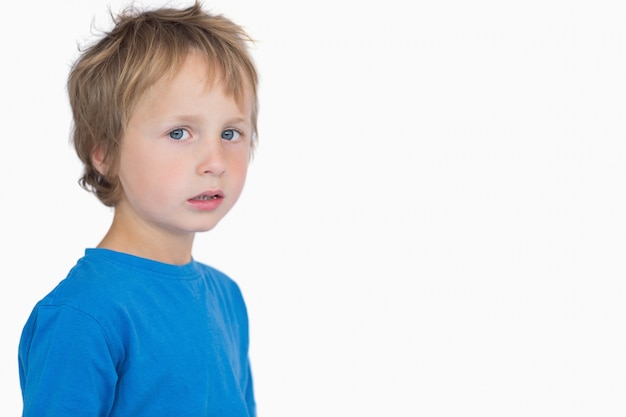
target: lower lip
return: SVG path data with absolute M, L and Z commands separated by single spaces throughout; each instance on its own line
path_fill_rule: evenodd
M 209 200 L 188 200 L 188 203 L 195 209 L 201 211 L 211 211 L 217 209 L 221 204 L 223 200 L 223 197 L 219 197 Z

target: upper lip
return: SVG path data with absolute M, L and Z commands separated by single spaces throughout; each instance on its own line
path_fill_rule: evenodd
M 207 190 L 191 198 L 191 200 L 198 199 L 200 199 L 208 197 L 222 197 L 224 196 L 222 191 L 220 190 Z

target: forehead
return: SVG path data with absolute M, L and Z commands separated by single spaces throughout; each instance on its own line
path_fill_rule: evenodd
M 196 51 L 191 51 L 181 59 L 174 63 L 158 78 L 149 86 L 144 95 L 147 99 L 154 98 L 156 94 L 171 94 L 175 95 L 184 91 L 188 94 L 191 92 L 204 93 L 214 89 L 218 90 L 225 96 L 234 100 L 243 110 L 248 108 L 254 98 L 254 92 L 251 82 L 241 69 L 234 69 L 226 74 L 224 69 L 217 63 L 209 59 L 204 55 Z
M 225 112 L 234 117 L 246 119 L 252 122 L 253 114 L 253 103 L 250 88 L 244 84 L 238 97 L 233 90 L 229 90 L 226 79 L 219 70 L 212 68 L 205 58 L 200 55 L 189 55 L 176 70 L 163 75 L 147 88 L 143 95 L 139 98 L 129 120 L 155 120 L 159 118 L 180 116 L 191 117 L 205 114 L 208 109 L 211 113 L 217 110 L 221 113 Z

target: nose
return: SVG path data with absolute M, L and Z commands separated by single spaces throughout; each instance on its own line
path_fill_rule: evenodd
M 220 139 L 211 139 L 203 143 L 199 150 L 199 156 L 197 168 L 198 175 L 204 175 L 209 174 L 217 176 L 221 175 L 226 169 L 226 157 L 222 142 Z

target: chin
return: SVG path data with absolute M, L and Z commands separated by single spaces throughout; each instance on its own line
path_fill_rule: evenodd
M 197 233 L 207 232 L 215 228 L 216 224 L 211 224 L 213 225 L 208 225 L 200 226 L 194 231 Z

